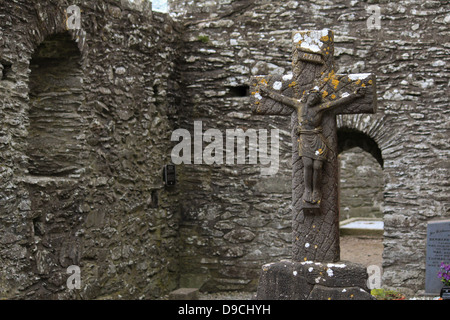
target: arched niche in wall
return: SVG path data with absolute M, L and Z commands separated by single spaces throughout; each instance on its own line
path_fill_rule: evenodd
M 84 109 L 83 76 L 80 52 L 76 43 L 68 32 L 47 37 L 35 50 L 30 62 L 29 91 L 29 121 L 26 154 L 28 158 L 28 175 L 22 178 L 26 186 L 26 196 L 29 200 L 29 227 L 32 244 L 30 248 L 31 270 L 35 275 L 33 285 L 38 289 L 33 294 L 34 298 L 52 299 L 65 292 L 65 282 L 67 278 L 67 267 L 79 264 L 81 255 L 80 238 L 77 233 L 84 220 L 82 208 L 87 195 L 83 174 L 86 166 L 88 153 L 86 143 L 86 117 Z
M 48 37 L 35 50 L 30 65 L 31 72 L 29 80 L 29 91 L 30 102 L 27 156 L 29 160 L 28 170 L 30 175 L 37 176 L 65 176 L 79 173 L 83 167 L 83 160 L 86 156 L 82 137 L 83 119 L 79 112 L 83 99 L 83 75 L 80 63 L 81 55 L 76 43 L 67 32 Z

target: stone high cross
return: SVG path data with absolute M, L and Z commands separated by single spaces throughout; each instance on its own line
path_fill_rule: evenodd
M 359 74 L 341 75 L 335 73 L 334 58 L 334 36 L 332 31 L 326 29 L 319 31 L 293 31 L 293 72 L 285 75 L 252 76 L 251 86 L 252 96 L 251 100 L 253 112 L 257 114 L 274 115 L 291 115 L 293 151 L 292 158 L 292 170 L 293 246 L 293 261 L 334 262 L 340 260 L 339 233 L 338 161 L 337 156 L 337 133 L 336 114 L 376 113 L 376 96 L 375 77 L 371 74 Z

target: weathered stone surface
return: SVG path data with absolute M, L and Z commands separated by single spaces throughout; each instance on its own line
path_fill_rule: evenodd
M 335 288 L 325 287 L 320 285 L 316 285 L 309 295 L 308 300 L 376 300 L 369 293 L 360 288 L 350 287 L 339 287 Z
M 169 293 L 169 300 L 197 300 L 198 298 L 198 291 L 200 291 L 196 288 L 180 288 L 178 289 L 173 291 Z
M 255 237 L 255 234 L 250 231 L 246 229 L 235 229 L 224 235 L 224 238 L 232 243 L 239 243 L 248 242 L 252 241 Z
M 248 116 L 248 98 L 231 96 L 229 88 L 248 85 L 250 76 L 260 73 L 278 74 L 277 67 L 285 72 L 291 69 L 291 34 L 293 30 L 330 28 L 335 30 L 335 50 L 337 73 L 359 73 L 376 71 L 379 110 L 377 115 L 342 115 L 337 118 L 338 128 L 365 134 L 377 144 L 383 160 L 383 199 L 380 205 L 385 220 L 383 264 L 383 285 L 403 288 L 411 293 L 423 289 L 425 273 L 425 253 L 426 221 L 434 217 L 449 216 L 450 199 L 448 161 L 442 160 L 449 157 L 448 140 L 449 133 L 447 100 L 445 94 L 449 81 L 448 73 L 438 66 L 443 61 L 449 63 L 448 43 L 440 41 L 449 35 L 443 11 L 448 11 L 448 3 L 435 3 L 433 8 L 425 8 L 427 2 L 422 0 L 387 2 L 379 2 L 381 13 L 381 30 L 367 29 L 367 2 L 346 0 L 330 1 L 196 1 L 179 0 L 171 2 L 171 17 L 186 25 L 183 52 L 185 58 L 182 73 L 187 80 L 180 126 L 190 130 L 193 119 L 201 119 L 211 128 L 225 129 L 232 127 L 264 128 L 271 127 L 280 128 L 280 169 L 277 176 L 284 180 L 291 179 L 291 156 L 285 156 L 291 149 L 290 133 L 285 127 L 284 117 L 236 118 L 229 115 L 231 110 Z M 180 226 L 182 241 L 191 259 L 184 261 L 193 267 L 212 250 L 205 246 L 197 246 L 184 241 L 184 234 L 191 236 L 194 229 L 200 240 L 214 233 L 210 223 L 224 215 L 236 216 L 243 213 L 239 218 L 243 225 L 247 222 L 257 237 L 245 246 L 248 253 L 235 261 L 253 260 L 258 249 L 261 253 L 257 256 L 261 264 L 290 257 L 290 216 L 291 190 L 283 188 L 279 192 L 261 193 L 259 171 L 251 166 L 237 168 L 231 173 L 225 165 L 206 170 L 201 166 L 185 166 L 181 183 L 192 206 L 185 205 L 189 221 L 184 220 Z M 209 208 L 212 202 L 222 204 L 208 220 L 202 213 Z M 277 232 L 272 228 L 277 225 L 285 225 L 286 229 Z M 217 27 L 221 22 L 234 21 L 225 27 Z M 264 203 L 264 211 L 255 208 L 259 203 Z M 219 261 L 209 269 L 220 267 Z
M 80 52 L 80 70 L 83 74 L 83 104 L 78 108 L 83 122 L 78 133 L 72 125 L 75 144 L 86 152 L 79 172 L 71 172 L 72 177 L 29 177 L 28 138 L 30 122 L 30 64 L 35 49 L 52 35 L 66 32 L 64 25 L 66 1 L 0 0 L 2 18 L 0 22 L 0 236 L 0 297 L 76 297 L 57 285 L 57 279 L 47 286 L 57 293 L 42 289 L 48 278 L 36 278 L 36 255 L 49 243 L 58 244 L 49 257 L 66 278 L 58 260 L 76 259 L 62 245 L 66 240 L 78 242 L 84 298 L 157 297 L 178 287 L 179 273 L 202 278 L 195 283 L 216 291 L 219 279 L 231 280 L 235 288 L 255 290 L 261 264 L 290 256 L 291 156 L 280 157 L 279 183 L 274 181 L 261 185 L 260 167 L 254 165 L 234 166 L 187 165 L 178 167 L 178 185 L 170 191 L 161 186 L 161 167 L 170 161 L 170 133 L 177 128 L 191 129 L 194 120 L 202 119 L 205 129 L 280 128 L 280 155 L 286 155 L 292 149 L 289 133 L 282 117 L 250 118 L 249 98 L 242 95 L 252 75 L 259 73 L 283 74 L 290 69 L 291 33 L 296 28 L 333 28 L 336 32 L 337 73 L 377 72 L 379 114 L 375 116 L 345 115 L 338 117 L 338 128 L 352 129 L 367 135 L 379 146 L 383 161 L 383 202 L 381 206 L 385 223 L 383 265 L 383 285 L 415 292 L 424 288 L 426 221 L 438 217 L 448 217 L 450 207 L 448 124 L 448 56 L 448 3 L 441 1 L 379 1 L 382 17 L 380 30 L 367 30 L 367 2 L 347 0 L 329 1 L 171 1 L 171 16 L 150 12 L 143 7 L 134 10 L 126 1 L 72 1 L 82 9 L 84 35 L 69 31 Z M 224 258 L 220 249 L 231 244 L 224 236 L 233 230 L 217 230 L 213 225 L 222 220 L 251 231 L 256 236 L 252 241 L 240 243 L 243 255 Z M 53 198 L 57 215 L 42 213 L 50 208 Z M 46 192 L 49 181 L 55 184 Z
M 368 277 L 364 266 L 349 262 L 343 261 L 336 263 L 322 263 L 310 261 L 300 262 L 295 262 L 288 260 L 284 260 L 279 262 L 266 264 L 262 267 L 257 294 L 257 299 L 262 300 L 368 300 L 373 300 L 373 297 L 369 294 L 366 283 Z
M 0 257 L 0 298 L 42 298 L 46 299 L 119 297 L 126 298 L 155 298 L 177 287 L 178 275 L 178 201 L 172 198 L 176 191 L 163 188 L 160 169 L 170 161 L 170 133 L 173 129 L 173 104 L 177 83 L 174 76 L 176 54 L 180 33 L 175 30 L 173 21 L 166 15 L 150 12 L 147 0 L 137 6 L 128 1 L 73 1 L 81 10 L 82 31 L 66 30 L 64 10 L 68 7 L 67 1 L 22 1 L 14 2 L 0 0 L 0 61 L 2 73 L 0 80 L 0 225 L 1 242 Z M 68 265 L 78 265 L 81 270 L 82 288 L 78 291 L 69 291 L 66 285 Z

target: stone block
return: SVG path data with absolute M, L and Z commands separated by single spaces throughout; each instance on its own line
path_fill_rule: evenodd
M 357 287 L 347 287 L 343 288 L 335 287 L 327 287 L 320 285 L 316 285 L 311 292 L 307 300 L 376 300 L 369 293 L 362 289 Z
M 370 300 L 374 299 L 368 291 L 367 284 L 368 275 L 364 266 L 354 263 L 344 261 L 337 263 L 323 263 L 310 261 L 298 262 L 287 260 L 263 265 L 257 292 L 257 300 L 349 300 L 353 299 L 358 300 Z
M 200 291 L 196 288 L 180 288 L 178 289 L 173 291 L 169 293 L 169 300 L 197 300 L 198 298 L 198 291 Z

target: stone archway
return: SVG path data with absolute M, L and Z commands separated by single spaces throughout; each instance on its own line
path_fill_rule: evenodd
M 340 190 L 341 202 L 340 215 L 341 221 L 350 218 L 360 217 L 384 219 L 384 199 L 385 185 L 388 180 L 384 170 L 383 143 L 385 136 L 383 132 L 378 130 L 382 127 L 383 116 L 376 115 L 372 116 L 338 116 L 338 148 L 340 163 L 340 187 L 348 190 Z M 383 235 L 375 236 L 341 236 L 341 258 L 360 263 L 369 268 L 378 268 L 381 277 L 383 268 L 384 240 Z M 350 181 L 341 181 L 346 179 Z

